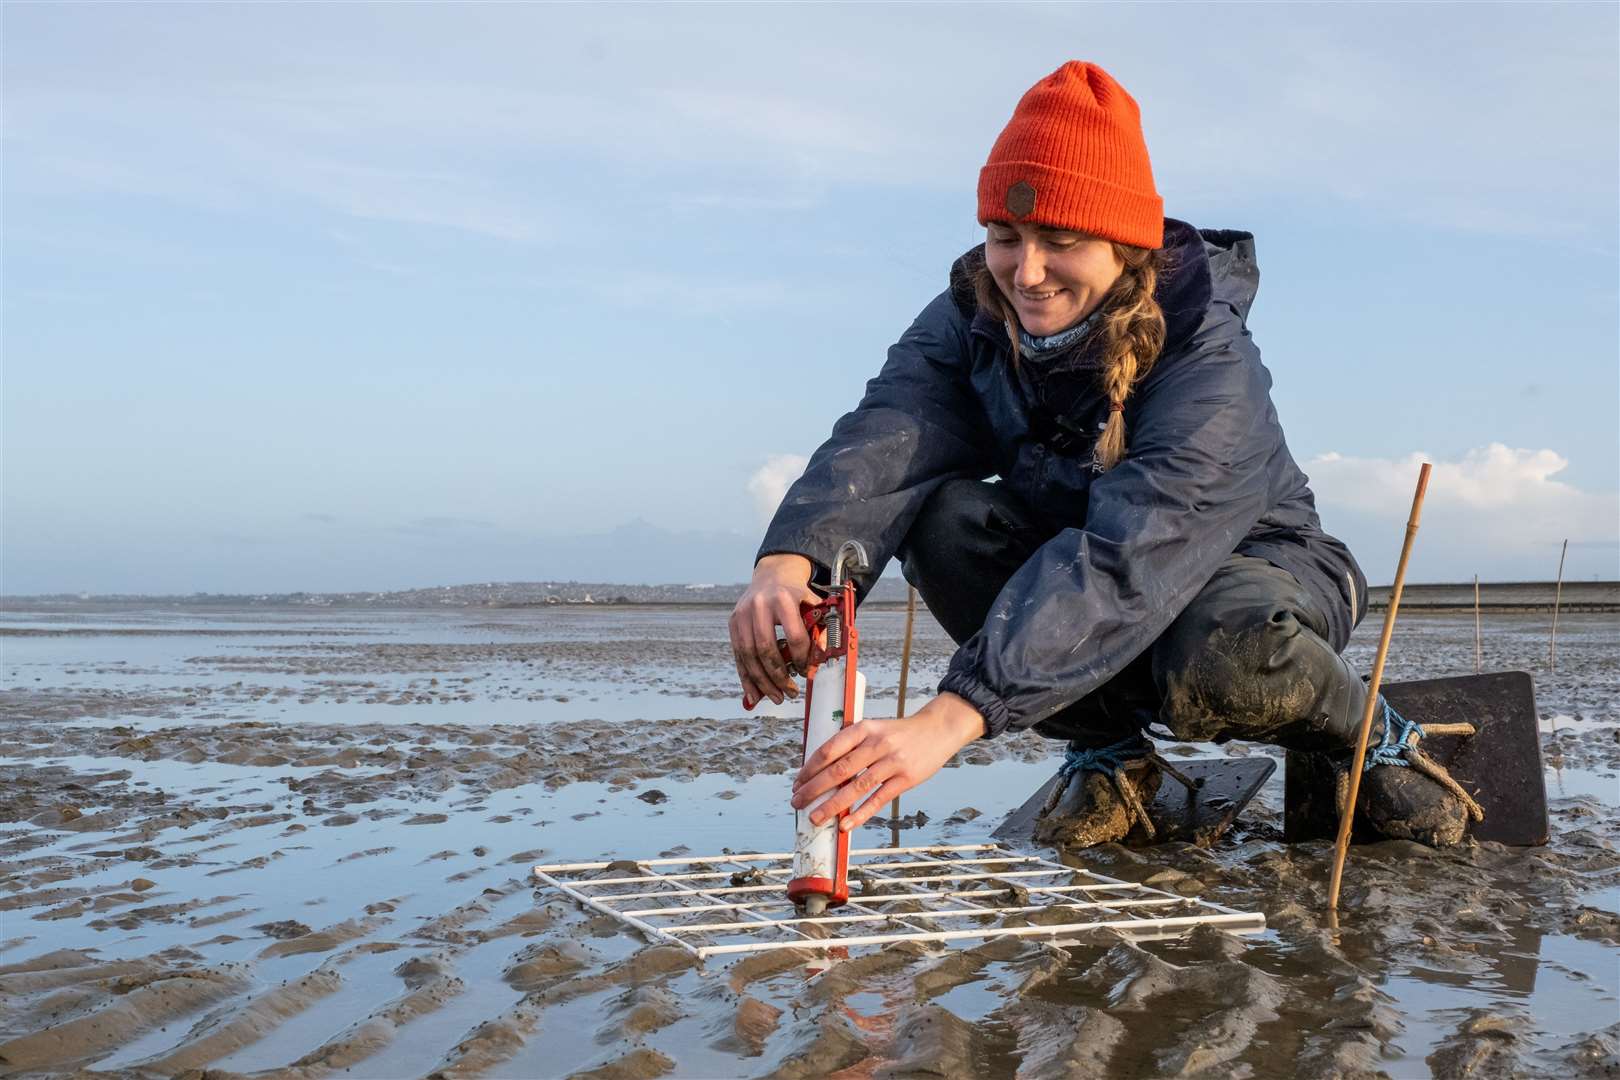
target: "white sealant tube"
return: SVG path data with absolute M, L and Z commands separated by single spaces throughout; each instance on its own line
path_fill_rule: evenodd
M 846 657 L 828 661 L 817 672 L 811 697 L 803 757 L 807 760 L 820 746 L 842 730 L 847 666 Z M 818 827 L 811 824 L 810 815 L 839 789 L 833 788 L 798 811 L 793 873 L 795 879 L 812 877 L 832 879 L 836 872 L 837 832 L 838 822 L 836 816 Z M 863 718 L 866 677 L 857 670 L 853 722 L 858 723 Z

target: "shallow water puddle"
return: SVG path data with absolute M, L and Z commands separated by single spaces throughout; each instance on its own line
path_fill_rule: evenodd
M 258 612 L 186 623 L 166 613 L 119 617 L 126 629 L 187 629 L 187 633 L 6 637 L 0 709 L 0 761 L 11 817 L 0 826 L 1 969 L 74 948 L 58 981 L 102 1009 L 97 972 L 114 960 L 170 976 L 198 967 L 246 972 L 219 1002 L 168 1013 L 92 1059 L 99 1070 L 170 1061 L 247 1071 L 281 1068 L 324 1047 L 328 1067 L 355 1076 L 416 1075 L 443 1064 L 486 1075 L 551 1075 L 618 1062 L 629 1072 L 753 1076 L 779 1067 L 868 1074 L 903 1056 L 909 1068 L 998 1076 L 1022 1067 L 1114 1072 L 1316 1075 L 1348 1067 L 1422 1076 L 1430 1058 L 1483 1022 L 1518 1070 L 1579 1072 L 1566 1046 L 1612 1024 L 1620 1010 L 1620 749 L 1613 680 L 1618 634 L 1607 616 L 1576 616 L 1560 625 L 1559 672 L 1537 674 L 1555 841 L 1540 852 L 1482 848 L 1439 854 L 1386 843 L 1352 851 L 1343 929 L 1333 934 L 1320 920 L 1327 845 L 1280 846 L 1281 772 L 1216 850 L 1099 848 L 1082 861 L 1109 876 L 1162 882 L 1269 916 L 1265 935 L 1234 943 L 1219 935 L 1135 945 L 1101 941 L 1050 953 L 1031 942 L 1003 952 L 856 950 L 845 960 L 683 963 L 533 887 L 532 863 L 788 848 L 794 830 L 787 795 L 797 754 L 796 701 L 741 717 L 724 651 L 723 611 L 580 613 L 397 613 L 267 619 Z M 857 845 L 977 842 L 1051 773 L 1058 748 L 1016 739 L 980 747 L 901 802 L 909 828 L 866 827 Z M 1472 670 L 1472 620 L 1402 615 L 1390 679 Z M 199 1020 L 239 1021 L 287 981 L 330 969 L 339 977 L 229 1052 L 199 1050 Z M 893 689 L 902 613 L 876 611 L 862 626 L 874 686 Z M 1546 629 L 1505 619 L 1487 642 L 1488 662 L 1539 664 Z M 949 656 L 949 642 L 931 625 L 920 632 L 912 686 L 927 687 Z M 9 1026 L 45 997 L 28 992 L 0 1024 L 0 1046 L 26 1032 Z M 66 1074 L 79 1063 L 60 1055 L 44 1074 Z M 31 626 L 86 629 L 67 615 Z
M 1418 1063 L 1434 1051 L 1474 1010 L 1527 1017 L 1529 1031 L 1545 1037 L 1550 1045 L 1559 1045 L 1582 1033 L 1600 1030 L 1620 1020 L 1620 976 L 1613 947 L 1565 935 L 1544 935 L 1522 930 L 1515 934 L 1515 947 L 1503 949 L 1478 970 L 1464 974 L 1412 966 L 1390 977 L 1382 987 L 1399 1002 L 1406 1030 L 1396 1041 L 1403 1053 L 1392 1060 Z
M 312 1006 L 283 1022 L 261 1039 L 214 1062 L 212 1067 L 246 1073 L 288 1064 L 335 1039 L 404 993 L 404 987 L 394 972 L 411 953 L 401 950 L 371 953 L 362 951 L 327 959 L 317 966 L 330 966 L 342 979 L 338 990 L 315 1001 Z
M 0 625 L 6 648 L 2 675 L 17 691 L 54 691 L 50 712 L 84 723 L 125 724 L 142 730 L 179 715 L 195 721 L 257 719 L 344 724 L 452 723 L 476 725 L 742 717 L 722 608 L 675 611 L 513 611 L 500 618 L 454 612 L 330 612 L 278 618 L 272 613 L 209 618 L 174 612 L 79 617 L 8 614 Z M 942 676 L 950 642 L 937 627 L 922 625 L 914 658 L 914 686 Z M 872 610 L 862 621 L 872 641 L 873 676 L 887 666 L 903 614 Z M 873 678 L 868 715 L 892 712 L 895 686 Z M 797 717 L 803 708 L 792 701 L 760 703 L 756 716 Z

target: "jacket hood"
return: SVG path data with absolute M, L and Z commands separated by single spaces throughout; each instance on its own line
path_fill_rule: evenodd
M 1258 288 L 1258 270 L 1254 256 L 1254 238 L 1250 232 L 1234 230 L 1200 230 L 1181 220 L 1164 218 L 1164 247 L 1170 264 L 1161 276 L 1154 293 L 1166 317 L 1166 351 L 1183 342 L 1196 331 L 1212 301 L 1228 303 L 1245 321 Z M 993 316 L 978 311 L 972 281 L 986 254 L 982 243 L 960 256 L 950 270 L 950 291 L 958 310 L 978 328 L 1003 341 L 1006 333 Z

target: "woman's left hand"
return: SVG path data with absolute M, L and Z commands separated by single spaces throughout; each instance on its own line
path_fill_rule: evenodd
M 831 738 L 807 759 L 795 779 L 791 804 L 799 810 L 825 792 L 839 787 L 812 815 L 812 824 L 820 825 L 866 796 L 872 796 L 840 822 L 844 832 L 859 827 L 885 803 L 929 778 L 962 747 L 985 734 L 985 723 L 980 713 L 961 697 L 947 693 L 935 698 L 912 716 L 898 719 L 872 719 L 850 726 Z

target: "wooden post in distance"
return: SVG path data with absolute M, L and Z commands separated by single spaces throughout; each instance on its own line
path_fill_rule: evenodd
M 1557 576 L 1557 583 L 1555 591 L 1555 602 L 1549 644 L 1549 667 L 1550 671 L 1556 671 L 1556 634 L 1561 602 L 1561 584 L 1568 544 L 1568 540 L 1564 539 L 1561 552 Z
M 913 586 L 908 586 L 906 617 L 896 715 L 898 719 L 904 717 L 917 597 L 917 589 Z M 900 807 L 899 797 L 897 795 L 891 802 L 891 834 L 894 845 L 898 847 Z
M 1475 672 L 1479 675 L 1482 671 L 1482 647 L 1481 624 L 1480 591 L 1479 577 L 1476 573 L 1474 580 L 1474 588 L 1475 640 Z

